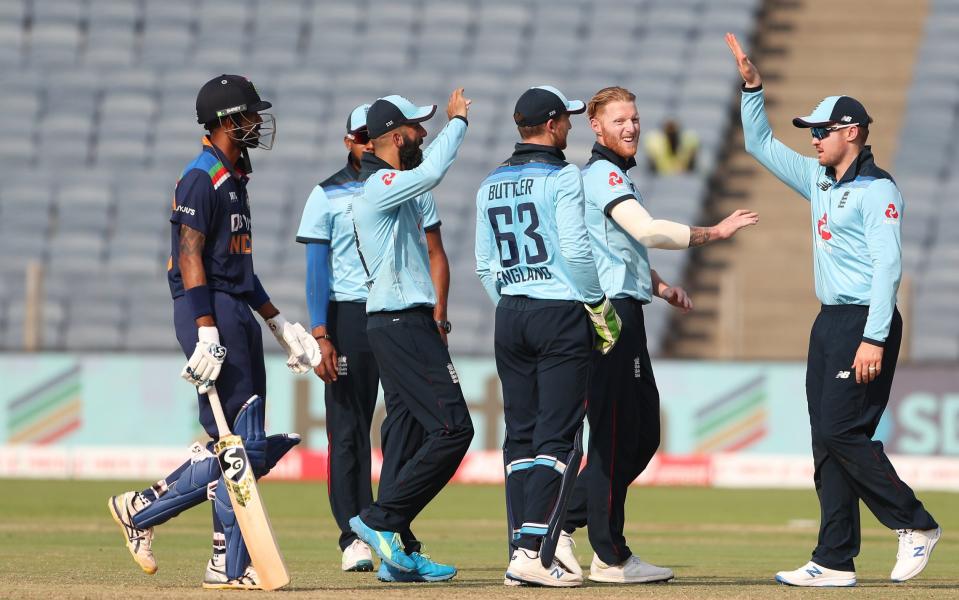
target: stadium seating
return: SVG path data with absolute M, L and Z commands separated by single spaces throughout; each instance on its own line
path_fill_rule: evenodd
M 956 299 L 959 292 L 959 205 L 951 197 L 959 182 L 959 150 L 955 142 L 959 129 L 959 74 L 955 67 L 959 57 L 959 0 L 931 0 L 924 38 L 915 64 L 914 81 L 909 91 L 908 104 L 900 135 L 900 150 L 893 170 L 906 202 L 906 218 L 903 222 L 902 245 L 906 272 L 912 275 L 913 286 L 911 358 L 919 360 L 952 361 L 959 359 L 959 314 L 956 310 Z
M 754 23 L 759 0 L 418 0 L 414 1 L 204 0 L 6 0 L 0 4 L 0 80 L 6 101 L 0 120 L 8 139 L 0 148 L 0 247 L 7 261 L 0 268 L 0 348 L 11 350 L 23 345 L 24 265 L 33 260 L 45 265 L 44 349 L 95 350 L 164 350 L 177 348 L 169 323 L 171 310 L 165 275 L 169 241 L 168 206 L 177 175 L 198 150 L 202 129 L 195 123 L 194 98 L 200 84 L 223 71 L 247 74 L 273 103 L 279 131 L 273 152 L 253 152 L 255 170 L 250 183 L 257 261 L 267 288 L 290 319 L 307 320 L 303 290 L 304 252 L 293 240 L 301 211 L 313 184 L 340 167 L 345 158 L 341 141 L 346 113 L 356 105 L 391 92 L 443 106 L 452 86 L 462 84 L 473 101 L 470 130 L 458 161 L 435 193 L 453 273 L 450 313 L 455 328 L 450 340 L 454 354 L 488 355 L 492 348 L 492 309 L 473 271 L 474 192 L 484 175 L 509 154 L 517 136 L 510 117 L 515 99 L 527 86 L 553 82 L 571 96 L 585 99 L 602 86 L 621 83 L 637 92 L 643 128 L 651 129 L 670 116 L 696 131 L 702 141 L 697 173 L 658 180 L 641 165 L 634 177 L 655 216 L 695 222 L 728 118 L 735 74 L 727 65 L 721 33 L 730 30 L 747 39 Z M 587 159 L 593 135 L 583 119 L 575 119 L 566 156 L 580 165 Z M 654 267 L 669 280 L 682 279 L 687 253 L 652 252 Z M 657 301 L 648 311 L 651 350 L 656 354 L 670 308 Z M 954 95 L 935 99 L 943 120 L 956 104 Z M 939 40 L 957 50 L 952 29 L 938 28 Z M 922 234 L 933 239 L 938 231 L 931 214 Z M 949 275 L 930 260 L 929 277 Z M 440 116 L 427 127 L 433 134 L 446 118 Z

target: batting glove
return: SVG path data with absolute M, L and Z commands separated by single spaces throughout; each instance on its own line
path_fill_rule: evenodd
M 602 300 L 595 305 L 583 304 L 586 310 L 598 337 L 594 348 L 605 354 L 609 353 L 615 345 L 620 336 L 622 324 L 620 318 L 610 300 L 604 296 Z
M 321 355 L 318 343 L 299 323 L 289 323 L 282 315 L 278 314 L 266 322 L 282 348 L 288 355 L 287 366 L 296 374 L 303 374 L 307 373 L 320 364 Z
M 201 326 L 198 330 L 198 336 L 199 340 L 191 357 L 181 372 L 181 377 L 189 383 L 196 386 L 199 393 L 204 394 L 211 388 L 219 374 L 227 352 L 226 348 L 220 345 L 217 327 Z

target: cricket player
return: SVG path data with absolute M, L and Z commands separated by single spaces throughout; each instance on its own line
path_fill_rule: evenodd
M 622 336 L 609 354 L 593 353 L 586 414 L 590 425 L 587 465 L 577 481 L 557 549 L 557 559 L 572 572 L 582 573 L 572 549 L 572 531 L 588 524 L 589 539 L 594 550 L 589 580 L 607 583 L 644 583 L 672 579 L 672 570 L 647 563 L 631 552 L 623 534 L 627 488 L 646 467 L 660 444 L 659 396 L 648 350 L 643 308 L 656 296 L 687 313 L 693 306 L 683 287 L 669 285 L 650 265 L 647 248 L 684 249 L 731 237 L 735 232 L 758 221 L 757 214 L 739 209 L 714 227 L 694 227 L 651 217 L 628 173 L 635 163 L 641 127 L 633 93 L 621 87 L 608 87 L 597 92 L 587 105 L 587 116 L 596 137 L 590 160 L 582 171 L 586 209 L 586 223 L 604 294 L 610 298 L 622 322 Z
M 254 472 L 261 477 L 300 439 L 295 434 L 266 436 L 264 430 L 266 383 L 261 333 L 250 308 L 261 314 L 288 356 L 287 364 L 294 373 L 305 374 L 320 363 L 318 344 L 300 324 L 287 322 L 271 302 L 252 266 L 252 222 L 246 185 L 251 171 L 249 148 L 271 149 L 276 120 L 266 111 L 272 104 L 261 99 L 253 84 L 242 76 L 224 74 L 207 82 L 199 92 L 196 104 L 198 122 L 208 130 L 201 153 L 185 168 L 177 182 L 171 217 L 171 254 L 168 269 L 177 338 L 188 360 L 180 376 L 197 389 L 200 422 L 213 440 L 219 438 L 206 392 L 215 385 L 232 432 L 241 437 Z M 152 550 L 153 527 L 212 496 L 214 500 L 214 554 L 204 579 L 204 587 L 254 589 L 259 587 L 216 460 L 208 448 L 197 446 L 190 461 L 145 492 L 129 492 L 110 498 L 107 504 L 115 521 L 120 525 L 132 556 L 145 572 L 153 574 L 158 568 Z
M 370 571 L 373 567 L 371 551 L 350 528 L 348 520 L 372 503 L 370 452 L 370 431 L 379 385 L 379 369 L 367 338 L 367 317 L 365 307 L 368 291 L 365 272 L 357 250 L 351 203 L 353 194 L 361 185 L 358 180 L 362 155 L 373 150 L 366 126 L 366 117 L 370 104 L 355 107 L 348 118 L 344 144 L 348 152 L 347 163 L 342 169 L 319 184 L 312 192 L 305 207 L 296 239 L 307 246 L 307 300 L 311 318 L 312 333 L 319 343 L 322 359 L 315 372 L 326 384 L 326 428 L 328 436 L 328 494 L 333 516 L 341 531 L 339 543 L 342 552 L 341 567 L 343 571 Z M 419 195 L 433 282 L 437 298 L 434 314 L 444 340 L 450 325 L 446 319 L 449 282 L 449 264 L 442 242 L 439 220 L 432 194 Z M 422 548 L 411 532 L 401 531 L 405 553 L 419 552 Z M 389 575 L 383 562 L 380 576 Z
M 460 88 L 452 93 L 447 108 L 448 123 L 424 152 L 420 148 L 426 132 L 421 123 L 432 117 L 437 106 L 417 106 L 401 96 L 391 95 L 373 102 L 367 114 L 367 127 L 375 152 L 362 154 L 359 188 L 351 200 L 360 261 L 366 271 L 369 291 L 366 303 L 368 340 L 379 367 L 388 415 L 383 427 L 384 458 L 377 499 L 349 521 L 352 531 L 375 550 L 385 564 L 377 577 L 387 580 L 445 581 L 455 576 L 456 568 L 436 563 L 419 551 L 406 552 L 400 532 L 408 530 L 412 521 L 453 476 L 473 438 L 473 427 L 454 366 L 435 319 L 437 301 L 424 234 L 424 198 L 441 180 L 452 164 L 466 132 L 468 102 Z
M 876 165 L 871 149 L 866 143 L 872 119 L 859 101 L 847 96 L 827 96 L 809 115 L 793 119 L 794 126 L 811 130 L 816 159 L 794 152 L 774 137 L 765 112 L 762 78 L 733 35 L 725 35 L 744 81 L 741 106 L 746 151 L 810 203 L 816 293 L 823 305 L 811 331 L 807 365 L 806 388 L 815 468 L 814 479 L 821 508 L 820 538 L 809 562 L 796 570 L 778 572 L 775 579 L 784 584 L 802 586 L 855 586 L 854 558 L 860 550 L 859 502 L 860 498 L 880 522 L 899 534 L 899 552 L 890 576 L 896 582 L 909 580 L 923 571 L 942 532 L 938 524 L 898 475 L 884 452 L 882 442 L 872 440 L 889 398 L 902 337 L 902 319 L 896 307 L 896 295 L 901 276 L 901 228 L 905 204 L 891 175 Z
M 619 321 L 613 306 L 603 293 L 590 247 L 584 216 L 583 185 L 579 169 L 566 161 L 563 152 L 571 126 L 570 115 L 584 112 L 584 102 L 568 99 L 554 86 L 528 88 L 515 104 L 514 117 L 521 139 L 512 154 L 484 180 L 477 194 L 476 271 L 496 308 L 494 339 L 497 369 L 503 388 L 506 430 L 504 449 L 508 523 L 512 535 L 511 556 L 504 583 L 516 582 L 554 587 L 582 586 L 582 575 L 570 572 L 554 559 L 546 541 L 558 538 L 569 496 L 581 462 L 582 448 L 575 443 L 583 425 L 591 353 L 596 335 L 602 352 L 609 352 L 619 335 Z

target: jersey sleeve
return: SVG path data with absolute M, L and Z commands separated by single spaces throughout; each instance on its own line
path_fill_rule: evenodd
M 311 193 L 304 208 L 296 235 L 296 241 L 302 243 L 324 243 L 329 244 L 332 238 L 332 221 L 329 206 L 329 201 L 323 188 L 317 185 Z
M 498 304 L 500 297 L 499 285 L 492 271 L 491 266 L 494 260 L 499 260 L 498 249 L 494 247 L 492 231 L 485 208 L 485 203 L 482 198 L 482 194 L 485 189 L 484 185 L 477 194 L 477 203 L 475 243 L 476 272 L 484 288 L 494 305 Z
M 741 115 L 745 140 L 746 151 L 750 154 L 779 179 L 809 201 L 810 201 L 814 175 L 818 173 L 820 167 L 817 160 L 800 154 L 791 149 L 774 137 L 765 109 L 764 93 L 761 89 L 757 91 L 743 91 L 741 101 Z
M 422 218 L 423 229 L 427 231 L 435 229 L 441 226 L 441 221 L 438 214 L 433 196 L 431 192 L 426 192 L 418 197 L 418 202 L 420 206 L 420 211 Z
M 629 185 L 621 169 L 610 162 L 602 161 L 592 165 L 583 174 L 583 185 L 585 194 L 589 202 L 602 210 L 605 215 L 610 216 L 613 208 L 618 204 L 630 199 L 636 199 L 636 195 Z
M 560 251 L 569 269 L 572 280 L 588 303 L 595 303 L 602 299 L 603 294 L 592 252 L 585 220 L 585 202 L 582 178 L 579 169 L 571 164 L 559 171 L 555 178 L 555 210 L 560 243 Z
M 175 192 L 175 201 L 170 219 L 171 223 L 185 225 L 205 235 L 209 234 L 214 219 L 216 208 L 216 194 L 209 174 L 198 169 L 190 169 L 180 180 L 177 184 Z
M 458 150 L 465 136 L 467 125 L 465 119 L 453 118 L 439 134 L 424 154 L 423 162 L 416 168 L 406 171 L 386 169 L 380 169 L 367 180 L 365 186 L 365 196 L 380 210 L 391 209 L 428 191 L 438 185 L 455 159 Z
M 889 332 L 902 271 L 901 260 L 901 224 L 903 216 L 904 204 L 898 188 L 889 180 L 875 180 L 862 196 L 860 208 L 863 220 L 865 238 L 873 271 L 870 293 L 869 312 L 862 340 L 877 345 L 883 345 Z

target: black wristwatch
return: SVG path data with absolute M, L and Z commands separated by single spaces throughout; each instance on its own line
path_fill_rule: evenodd
M 451 332 L 452 326 L 450 321 L 446 320 L 436 320 L 435 322 L 438 328 L 448 334 Z

